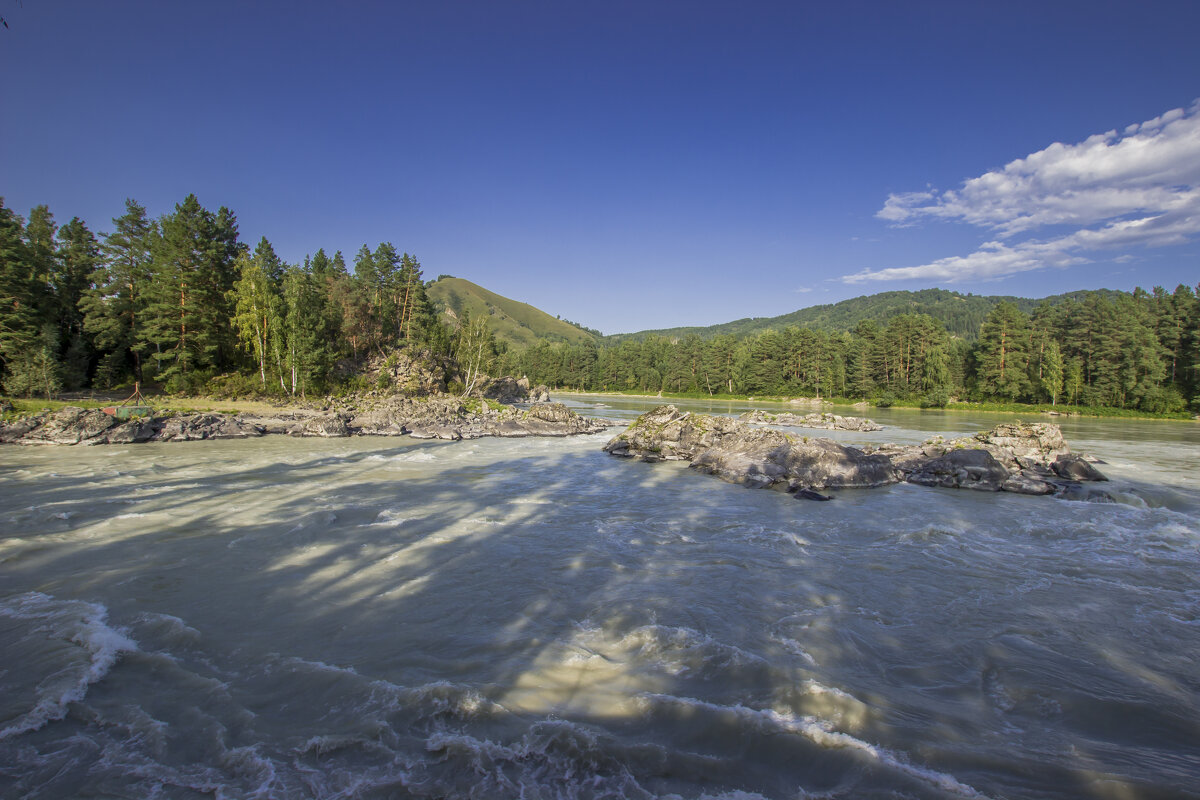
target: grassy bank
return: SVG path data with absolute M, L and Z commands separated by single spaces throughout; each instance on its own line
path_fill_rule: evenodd
M 266 414 L 278 411 L 285 404 L 252 400 L 235 401 L 160 395 L 146 397 L 143 404 L 152 407 L 156 413 L 167 413 L 210 412 L 227 414 L 246 413 L 257 413 Z M 91 409 L 119 405 L 121 400 L 86 398 L 58 399 L 53 400 L 37 399 L 5 398 L 14 408 L 2 415 L 2 419 L 9 420 L 45 411 L 55 411 L 68 407 Z

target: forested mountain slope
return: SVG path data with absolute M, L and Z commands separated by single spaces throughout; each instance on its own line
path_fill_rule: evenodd
M 888 319 L 903 314 L 926 314 L 941 322 L 952 336 L 972 341 L 978 336 L 980 326 L 990 311 L 1001 302 L 1008 301 L 1025 313 L 1031 313 L 1042 300 L 1004 296 L 965 295 L 944 289 L 928 289 L 917 291 L 892 291 L 858 297 L 832 304 L 816 305 L 779 316 L 746 318 L 716 325 L 647 330 L 604 337 L 604 344 L 617 344 L 626 339 L 641 341 L 654 334 L 673 340 L 693 333 L 705 339 L 728 334 L 740 339 L 770 330 L 782 330 L 790 326 L 814 328 L 830 331 L 851 331 L 862 321 L 871 320 L 884 324 Z M 1053 304 L 1068 299 L 1082 300 L 1094 292 L 1110 298 L 1117 293 L 1111 289 L 1073 292 L 1044 298 Z
M 576 326 L 550 315 L 534 306 L 505 297 L 461 278 L 442 276 L 427 287 L 427 295 L 442 321 L 457 327 L 465 312 L 472 317 L 485 316 L 496 339 L 518 348 L 527 347 L 540 340 L 555 342 L 579 343 L 595 340 L 591 334 Z

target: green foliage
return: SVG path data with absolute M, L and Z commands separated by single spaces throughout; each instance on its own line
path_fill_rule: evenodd
M 767 319 L 741 320 L 722 326 L 606 337 L 446 274 L 426 285 L 418 259 L 387 242 L 359 249 L 351 274 L 341 253 L 319 250 L 301 265 L 286 265 L 264 237 L 251 252 L 238 241 L 237 220 L 227 208 L 211 213 L 192 194 L 157 221 L 132 199 L 100 243 L 79 218 L 59 227 L 46 205 L 31 209 L 28 223 L 0 203 L 0 383 L 17 393 L 51 395 L 64 386 L 114 387 L 133 381 L 160 381 L 171 391 L 243 396 L 253 391 L 277 397 L 330 389 L 342 374 L 341 391 L 364 391 L 373 387 L 352 372 L 366 356 L 388 354 L 384 372 L 390 376 L 400 350 L 458 370 L 450 391 L 470 392 L 484 373 L 521 375 L 553 387 L 687 397 L 832 398 L 954 408 L 953 396 L 1001 407 L 1032 403 L 1063 408 L 1113 408 L 1115 413 L 1183 414 L 1187 398 L 1200 398 L 1200 302 L 1193 288 L 1080 292 L 1036 301 L 939 291 L 889 292 Z
M 7 355 L 6 362 L 7 372 L 3 380 L 3 389 L 9 394 L 21 397 L 41 395 L 48 401 L 62 390 L 62 368 L 57 356 L 59 332 L 53 324 L 48 323 L 43 326 L 39 335 L 28 342 L 26 346 Z
M 919 404 L 921 408 L 944 408 L 950 403 L 950 397 L 947 391 L 943 388 L 934 388 L 928 394 L 921 398 Z
M 814 306 L 776 317 L 764 318 L 746 318 L 708 327 L 686 327 L 642 331 L 605 337 L 604 345 L 617 345 L 626 340 L 641 341 L 654 335 L 677 340 L 693 333 L 705 339 L 720 335 L 728 335 L 741 339 L 761 334 L 767 330 L 782 330 L 788 327 L 804 327 L 835 332 L 850 332 L 866 321 L 884 325 L 893 317 L 905 314 L 928 315 L 941 323 L 950 335 L 970 341 L 977 337 L 980 326 L 991 309 L 1000 302 L 1009 302 L 1027 314 L 1032 312 L 1038 301 L 1014 297 L 967 295 L 941 289 L 927 289 L 918 291 L 894 291 L 859 297 L 833 304 Z M 1120 293 L 1105 290 L 1068 293 L 1048 298 L 1043 302 L 1056 304 L 1093 295 L 1112 296 Z
M 509 299 L 461 278 L 442 276 L 427 289 L 428 298 L 438 317 L 457 329 L 465 312 L 474 317 L 486 316 L 496 339 L 512 347 L 521 349 L 533 346 L 542 341 L 551 342 L 578 343 L 595 340 L 593 335 L 570 323 L 558 319 L 530 305 Z M 453 310 L 457 320 L 445 313 L 447 309 Z

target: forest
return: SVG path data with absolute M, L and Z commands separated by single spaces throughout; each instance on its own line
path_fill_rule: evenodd
M 236 217 L 227 207 L 211 211 L 192 194 L 156 220 L 132 199 L 107 233 L 96 236 L 79 217 L 59 226 L 47 206 L 33 207 L 27 220 L 0 204 L 0 380 L 7 395 L 51 397 L 63 391 L 119 389 L 137 382 L 175 394 L 306 396 L 344 390 L 403 390 L 384 383 L 364 384 L 363 363 L 403 350 L 442 369 L 450 391 L 469 392 L 483 375 L 525 375 L 534 383 L 589 391 L 840 398 L 941 407 L 957 400 L 1106 407 L 1158 413 L 1200 411 L 1200 301 L 1194 288 L 1080 292 L 1032 303 L 1000 301 L 970 330 L 923 313 L 890 313 L 838 330 L 825 312 L 810 324 L 792 324 L 740 336 L 733 333 L 596 337 L 573 343 L 540 341 L 527 348 L 509 348 L 492 335 L 486 315 L 442 314 L 429 298 L 419 261 L 386 242 L 358 250 L 349 266 L 341 252 L 318 251 L 299 264 L 284 264 L 265 237 L 253 248 L 240 241 Z
M 949 334 L 942 322 L 927 314 L 897 314 L 886 320 L 862 320 L 849 332 L 792 326 L 739 339 L 727 333 L 705 338 L 693 333 L 678 339 L 652 335 L 641 340 L 623 339 L 612 347 L 541 345 L 507 355 L 506 369 L 551 386 L 567 386 L 599 391 L 677 392 L 686 394 L 863 399 L 882 406 L 897 403 L 942 408 L 953 400 L 1104 407 L 1160 413 L 1200 409 L 1200 306 L 1195 289 L 1181 285 L 1173 291 L 1096 292 L 1039 304 L 1029 315 L 1010 302 L 1001 301 L 988 312 L 972 340 Z
M 450 358 L 460 338 L 435 320 L 417 259 L 384 242 L 371 251 L 365 244 L 355 256 L 351 273 L 340 251 L 329 256 L 322 248 L 299 265 L 283 263 L 265 237 L 252 249 L 240 241 L 236 217 L 227 207 L 212 213 L 191 194 L 170 213 L 152 220 L 144 207 L 129 199 L 124 214 L 112 220 L 113 231 L 97 237 L 80 218 L 58 226 L 46 205 L 33 207 L 27 222 L 0 203 L 0 356 L 4 391 L 15 396 L 46 395 L 85 388 L 111 389 L 139 382 L 175 394 L 242 394 L 253 392 L 301 397 L 355 383 L 354 366 L 370 355 L 405 347 L 438 364 Z

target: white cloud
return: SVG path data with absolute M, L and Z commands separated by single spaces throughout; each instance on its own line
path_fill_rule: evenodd
M 1046 267 L 1061 267 L 1086 261 L 1085 251 L 1132 247 L 1155 247 L 1188 242 L 1200 232 L 1200 104 L 1200 100 L 1187 109 L 1175 109 L 1142 124 L 1095 135 L 1075 145 L 1056 144 L 965 182 L 959 190 L 910 192 L 890 195 L 876 216 L 898 226 L 910 226 L 931 219 L 959 220 L 984 229 L 997 237 L 969 255 L 951 257 L 912 267 L 867 270 L 842 278 L 850 284 L 871 280 L 928 279 L 950 281 L 999 277 Z M 1042 239 L 1029 238 L 1033 232 L 1052 226 L 1073 228 L 1070 232 Z
M 794 293 L 808 293 L 812 291 L 812 287 L 798 287 L 794 289 Z

